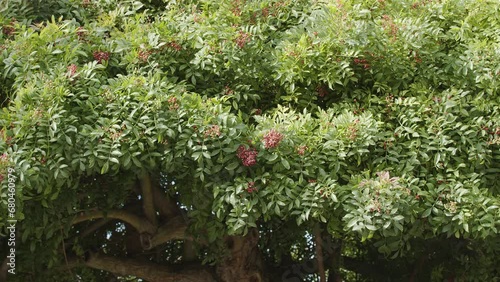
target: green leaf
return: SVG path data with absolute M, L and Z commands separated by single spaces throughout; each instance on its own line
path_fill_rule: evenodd
M 369 230 L 374 231 L 375 231 L 378 229 L 373 225 L 368 224 L 364 226 Z
M 132 161 L 134 164 L 135 165 L 140 168 L 142 167 L 142 165 L 140 161 L 135 157 L 130 158 L 132 159 Z
M 270 154 L 266 156 L 266 159 L 270 162 L 272 162 L 278 158 L 278 155 L 276 154 Z
M 203 151 L 203 156 L 207 159 L 211 159 L 211 157 L 209 153 L 207 151 Z
M 286 168 L 284 169 L 290 169 L 290 165 L 288 161 L 284 158 L 282 158 L 281 161 L 282 165 Z
M 423 219 L 424 218 L 428 217 L 431 213 L 432 212 L 432 208 L 428 208 L 427 211 L 426 209 L 422 215 Z
M 398 215 L 394 217 L 393 220 L 398 221 L 400 221 L 404 219 L 404 216 L 400 215 Z
M 104 174 L 109 170 L 109 162 L 105 162 L 102 168 L 101 167 L 101 172 L 99 173 Z
M 235 161 L 228 165 L 226 167 L 227 170 L 231 171 L 238 167 L 239 166 L 239 162 Z

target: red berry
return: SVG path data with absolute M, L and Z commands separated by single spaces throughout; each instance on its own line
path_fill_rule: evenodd
M 279 144 L 283 138 L 283 135 L 275 130 L 273 129 L 271 129 L 264 137 L 264 145 L 266 149 L 272 148 L 276 148 Z
M 300 145 L 297 149 L 297 153 L 302 156 L 303 154 L 304 156 L 305 152 L 308 148 L 307 146 L 303 145 L 301 147 Z
M 242 161 L 243 165 L 248 167 L 251 166 L 255 165 L 257 162 L 257 154 L 258 154 L 255 148 L 250 148 L 246 149 L 245 145 L 240 145 L 237 151 L 237 154 L 238 158 Z
M 251 193 L 258 190 L 257 189 L 255 186 L 255 182 L 248 182 L 247 185 L 247 192 L 249 193 Z
M 108 61 L 110 56 L 109 52 L 99 51 L 95 51 L 94 50 L 93 55 L 94 60 L 99 61 L 97 62 L 101 64 L 104 61 Z
M 71 77 L 75 76 L 75 75 L 77 71 L 77 66 L 75 64 L 71 64 L 71 65 L 67 67 L 68 72 L 68 76 Z

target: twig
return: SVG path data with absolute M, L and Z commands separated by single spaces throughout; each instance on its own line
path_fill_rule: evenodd
M 62 241 L 63 252 L 67 269 L 71 276 L 72 277 L 74 277 L 73 272 L 72 274 L 71 267 L 69 265 L 68 259 L 67 257 L 65 244 L 64 239 Z M 65 238 L 64 237 L 64 233 L 62 227 L 62 225 L 60 229 L 62 238 Z

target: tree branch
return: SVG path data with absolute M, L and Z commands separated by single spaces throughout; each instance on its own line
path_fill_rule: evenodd
M 89 267 L 106 271 L 119 275 L 125 276 L 132 275 L 141 278 L 150 282 L 214 282 L 215 280 L 210 268 L 201 266 L 194 269 L 186 268 L 176 271 L 171 267 L 156 264 L 149 261 L 143 261 L 132 259 L 128 259 L 110 256 L 100 253 L 92 253 L 88 252 L 86 258 L 85 265 Z
M 79 238 L 83 238 L 93 233 L 104 226 L 109 223 L 112 219 L 108 218 L 103 218 L 93 223 L 79 234 Z
M 66 265 L 67 269 L 69 273 L 72 277 L 74 276 L 69 265 L 68 259 L 66 251 L 66 247 L 63 239 L 62 242 L 62 249 Z M 64 233 L 62 228 L 61 226 L 60 232 L 61 230 L 61 235 L 64 239 Z
M 95 211 L 84 213 L 82 213 L 72 220 L 72 224 L 74 225 L 84 221 L 102 218 L 111 218 L 118 219 L 127 223 L 131 225 L 141 233 L 145 233 L 154 234 L 156 231 L 156 227 L 152 225 L 149 221 L 142 218 L 126 211 L 120 210 L 112 210 L 107 212 L 99 211 Z
M 158 229 L 158 231 L 155 235 L 151 240 L 151 247 L 153 248 L 157 246 L 161 245 L 171 240 L 184 240 L 186 237 L 185 232 L 187 228 L 187 224 L 182 216 L 177 216 L 169 221 Z
M 192 240 L 186 239 L 183 244 L 183 253 L 182 255 L 183 261 L 188 262 L 194 261 L 197 257 L 197 254 Z
M 153 196 L 154 204 L 156 208 L 162 217 L 168 219 L 180 215 L 181 211 L 176 202 L 167 195 L 160 189 L 159 180 L 155 180 L 152 184 Z
M 155 208 L 154 203 L 154 197 L 152 187 L 151 179 L 149 173 L 144 173 L 144 174 L 140 179 L 140 185 L 141 185 L 143 209 L 147 219 L 155 226 L 157 226 L 157 217 Z

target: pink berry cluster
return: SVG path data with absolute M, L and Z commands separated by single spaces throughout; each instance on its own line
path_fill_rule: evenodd
M 177 98 L 175 97 L 170 97 L 167 101 L 169 105 L 169 109 L 172 110 L 177 110 L 179 108 L 179 104 Z
M 109 59 L 110 54 L 109 52 L 99 51 L 95 51 L 94 50 L 93 55 L 94 60 L 97 60 L 100 64 L 104 61 L 108 61 Z
M 173 41 L 169 43 L 168 42 L 167 47 L 169 47 L 175 49 L 177 51 L 178 51 L 182 50 L 182 46 L 178 43 L 175 41 Z
M 119 132 L 110 132 L 110 137 L 112 140 L 116 140 L 120 138 L 121 137 L 123 133 L 122 131 L 117 131 Z
M 302 145 L 297 148 L 297 153 L 302 156 L 303 156 L 308 148 L 306 145 Z
M 237 46 L 241 49 L 242 48 L 250 41 L 251 35 L 250 33 L 242 32 L 244 31 L 239 31 L 239 33 L 235 41 L 236 41 Z
M 15 31 L 15 28 L 11 26 L 5 25 L 2 27 L 2 31 L 4 35 L 9 36 L 13 35 Z
M 234 92 L 227 84 L 224 88 L 224 95 L 225 95 L 229 96 L 233 94 Z
M 2 26 L 2 31 L 4 35 L 8 36 L 12 36 L 15 32 L 15 27 L 14 27 L 17 21 L 15 18 L 12 18 L 10 24 Z
M 280 133 L 273 129 L 271 129 L 264 137 L 264 145 L 266 149 L 275 148 L 277 147 L 282 140 L 284 136 Z
M 2 153 L 4 154 L 0 155 L 0 169 L 1 169 L 7 166 L 8 161 L 8 157 L 6 153 Z M 0 181 L 1 183 L 4 179 L 4 175 L 2 174 L 0 174 Z
M 76 33 L 78 37 L 79 42 L 80 41 L 86 41 L 86 32 L 84 28 L 83 27 L 79 27 L 76 29 Z
M 148 62 L 147 61 L 149 57 L 152 53 L 152 51 L 142 50 L 141 49 L 138 53 L 138 57 L 140 61 L 144 62 Z
M 253 193 L 254 191 L 258 191 L 258 190 L 255 186 L 255 182 L 248 182 L 247 185 L 247 189 L 246 189 L 248 193 Z
M 346 136 L 349 139 L 355 141 L 358 136 L 358 131 L 359 131 L 358 127 L 359 119 L 356 119 L 353 124 L 351 124 L 347 127 Z
M 241 9 L 242 1 L 240 0 L 234 0 L 236 1 L 232 1 L 232 6 L 231 10 L 234 16 L 239 17 L 240 17 L 242 13 Z
M 397 38 L 397 34 L 399 29 L 397 25 L 394 22 L 392 18 L 388 15 L 383 15 L 382 18 L 382 25 L 387 32 L 392 36 L 394 40 Z
M 82 6 L 85 7 L 87 7 L 91 5 L 91 3 L 92 5 L 91 0 L 83 0 L 82 2 Z
M 413 58 L 416 64 L 418 64 L 422 63 L 422 60 L 420 56 L 419 55 L 418 51 L 414 51 L 414 53 Z
M 370 64 L 368 60 L 364 59 L 354 58 L 354 64 L 358 65 L 362 65 L 364 69 L 368 69 L 370 68 Z
M 263 17 L 266 18 L 269 16 L 269 9 L 270 8 L 267 7 L 263 8 L 261 12 Z
M 13 137 L 11 136 L 7 136 L 5 139 L 5 143 L 10 146 L 11 144 L 12 146 Z
M 430 3 L 432 3 L 432 0 L 421 0 L 423 1 L 418 1 L 412 4 L 411 8 L 414 9 L 416 9 L 420 7 L 420 6 L 424 6 Z
M 73 64 L 71 64 L 71 65 L 67 67 L 68 75 L 70 77 L 74 77 L 76 75 L 77 69 L 77 65 Z
M 242 161 L 243 165 L 249 167 L 255 165 L 257 162 L 257 157 L 258 151 L 257 153 L 256 149 L 251 147 L 247 149 L 244 145 L 240 145 L 237 151 L 237 157 Z
M 204 136 L 206 138 L 210 137 L 213 138 L 217 137 L 221 134 L 219 125 L 214 125 L 210 126 L 206 131 L 205 129 Z
M 317 92 L 319 97 L 325 97 L 328 93 L 328 87 L 325 85 L 319 85 L 316 89 Z

